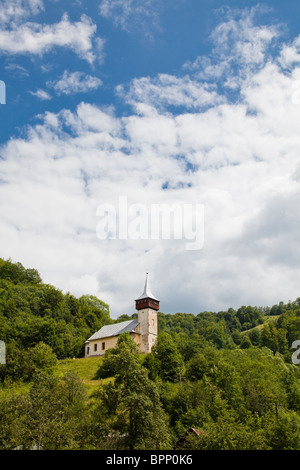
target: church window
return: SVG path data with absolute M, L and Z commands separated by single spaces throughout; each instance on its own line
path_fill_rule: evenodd
M 95 343 L 94 346 L 94 351 L 97 351 L 97 343 Z
M 102 350 L 105 350 L 105 342 L 102 342 Z

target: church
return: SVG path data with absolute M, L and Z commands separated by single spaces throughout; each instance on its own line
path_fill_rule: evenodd
M 138 315 L 137 319 L 126 321 L 104 326 L 90 337 L 85 343 L 85 357 L 92 357 L 104 355 L 107 350 L 116 346 L 119 336 L 123 333 L 128 332 L 137 344 L 141 353 L 150 353 L 156 341 L 158 328 L 157 323 L 157 312 L 159 309 L 159 301 L 152 293 L 150 287 L 148 273 L 147 273 L 143 294 L 135 300 L 136 308 Z

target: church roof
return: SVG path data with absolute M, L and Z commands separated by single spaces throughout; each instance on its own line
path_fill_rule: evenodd
M 144 291 L 142 295 L 135 300 L 139 300 L 147 298 L 150 298 L 154 300 L 159 300 L 152 294 L 149 281 L 148 273 L 146 273 L 146 280 L 145 282 Z
M 131 320 L 104 326 L 90 337 L 87 341 L 89 341 L 104 338 L 106 337 L 117 336 L 125 332 L 131 332 L 136 328 L 139 323 L 137 319 L 133 319 L 135 320 Z

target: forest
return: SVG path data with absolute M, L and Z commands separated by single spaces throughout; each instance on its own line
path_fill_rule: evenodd
M 123 315 L 116 320 L 110 319 L 109 305 L 94 296 L 86 295 L 77 298 L 43 282 L 37 270 L 9 260 L 0 259 L 0 339 L 6 346 L 6 364 L 0 364 L 0 450 L 24 449 L 65 450 L 300 450 L 300 364 L 293 343 L 300 340 L 300 299 L 267 307 L 248 306 L 217 312 L 182 313 L 170 314 L 158 312 L 158 338 L 151 354 L 139 354 L 136 346 L 129 334 L 120 335 L 117 347 L 108 351 L 100 362 L 93 378 L 99 385 L 90 394 L 80 376 L 73 370 L 58 374 L 59 366 L 68 357 L 84 362 L 84 343 L 88 337 L 104 325 L 135 318 L 137 314 Z

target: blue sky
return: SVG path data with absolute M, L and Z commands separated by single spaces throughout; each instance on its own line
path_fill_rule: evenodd
M 196 313 L 205 310 L 217 311 L 244 305 L 272 305 L 280 301 L 295 300 L 300 294 L 299 251 L 300 153 L 300 6 L 297 0 L 253 2 L 242 0 L 227 2 L 216 0 L 100 0 L 94 1 L 1 0 L 0 5 L 0 79 L 6 83 L 6 105 L 0 105 L 0 256 L 21 262 L 27 267 L 36 267 L 45 281 L 77 296 L 90 293 L 110 304 L 112 317 L 134 313 L 134 299 L 141 294 L 146 270 L 150 273 L 153 293 L 161 300 L 161 311 L 173 313 L 180 311 Z M 120 197 L 126 197 L 129 204 L 201 204 L 204 208 L 204 246 L 198 250 L 186 250 L 184 240 L 99 240 L 96 231 L 98 206 L 105 203 L 117 206 Z
M 117 85 L 126 83 L 135 78 L 146 76 L 153 76 L 163 73 L 183 76 L 186 72 L 183 67 L 186 62 L 193 62 L 198 56 L 212 55 L 212 44 L 210 36 L 215 26 L 226 17 L 226 11 L 245 8 L 254 8 L 255 2 L 237 0 L 227 3 L 217 0 L 180 0 L 163 2 L 159 0 L 144 2 L 123 0 L 106 2 L 109 6 L 105 8 L 105 2 L 83 1 L 8 1 L 3 0 L 0 7 L 5 12 L 15 4 L 19 9 L 23 8 L 24 14 L 8 16 L 3 29 L 12 33 L 15 20 L 17 26 L 35 22 L 42 30 L 48 25 L 54 30 L 56 25 L 61 22 L 63 15 L 67 14 L 69 25 L 80 23 L 84 14 L 92 24 L 91 31 L 86 32 L 86 39 L 91 43 L 85 54 L 76 54 L 71 44 L 56 46 L 54 41 L 35 53 L 29 47 L 21 53 L 14 52 L 15 46 L 11 52 L 2 47 L 1 62 L 1 76 L 7 87 L 7 108 L 2 110 L 1 141 L 5 141 L 23 126 L 32 122 L 37 114 L 47 111 L 54 112 L 64 107 L 74 109 L 81 100 L 98 105 L 114 105 L 120 114 L 126 112 L 123 101 L 117 99 L 115 89 Z M 264 24 L 283 24 L 283 36 L 287 41 L 298 34 L 299 4 L 296 0 L 285 2 L 267 1 L 261 4 L 267 8 L 257 12 L 257 22 L 261 19 Z M 66 69 L 70 73 L 79 72 L 95 77 L 104 82 L 99 87 L 83 93 L 59 94 L 51 86 L 51 82 L 56 82 Z M 40 90 L 47 92 L 51 100 L 34 98 L 32 94 Z M 97 40 L 104 44 L 97 51 Z M 89 61 L 88 53 L 95 55 L 94 59 Z

